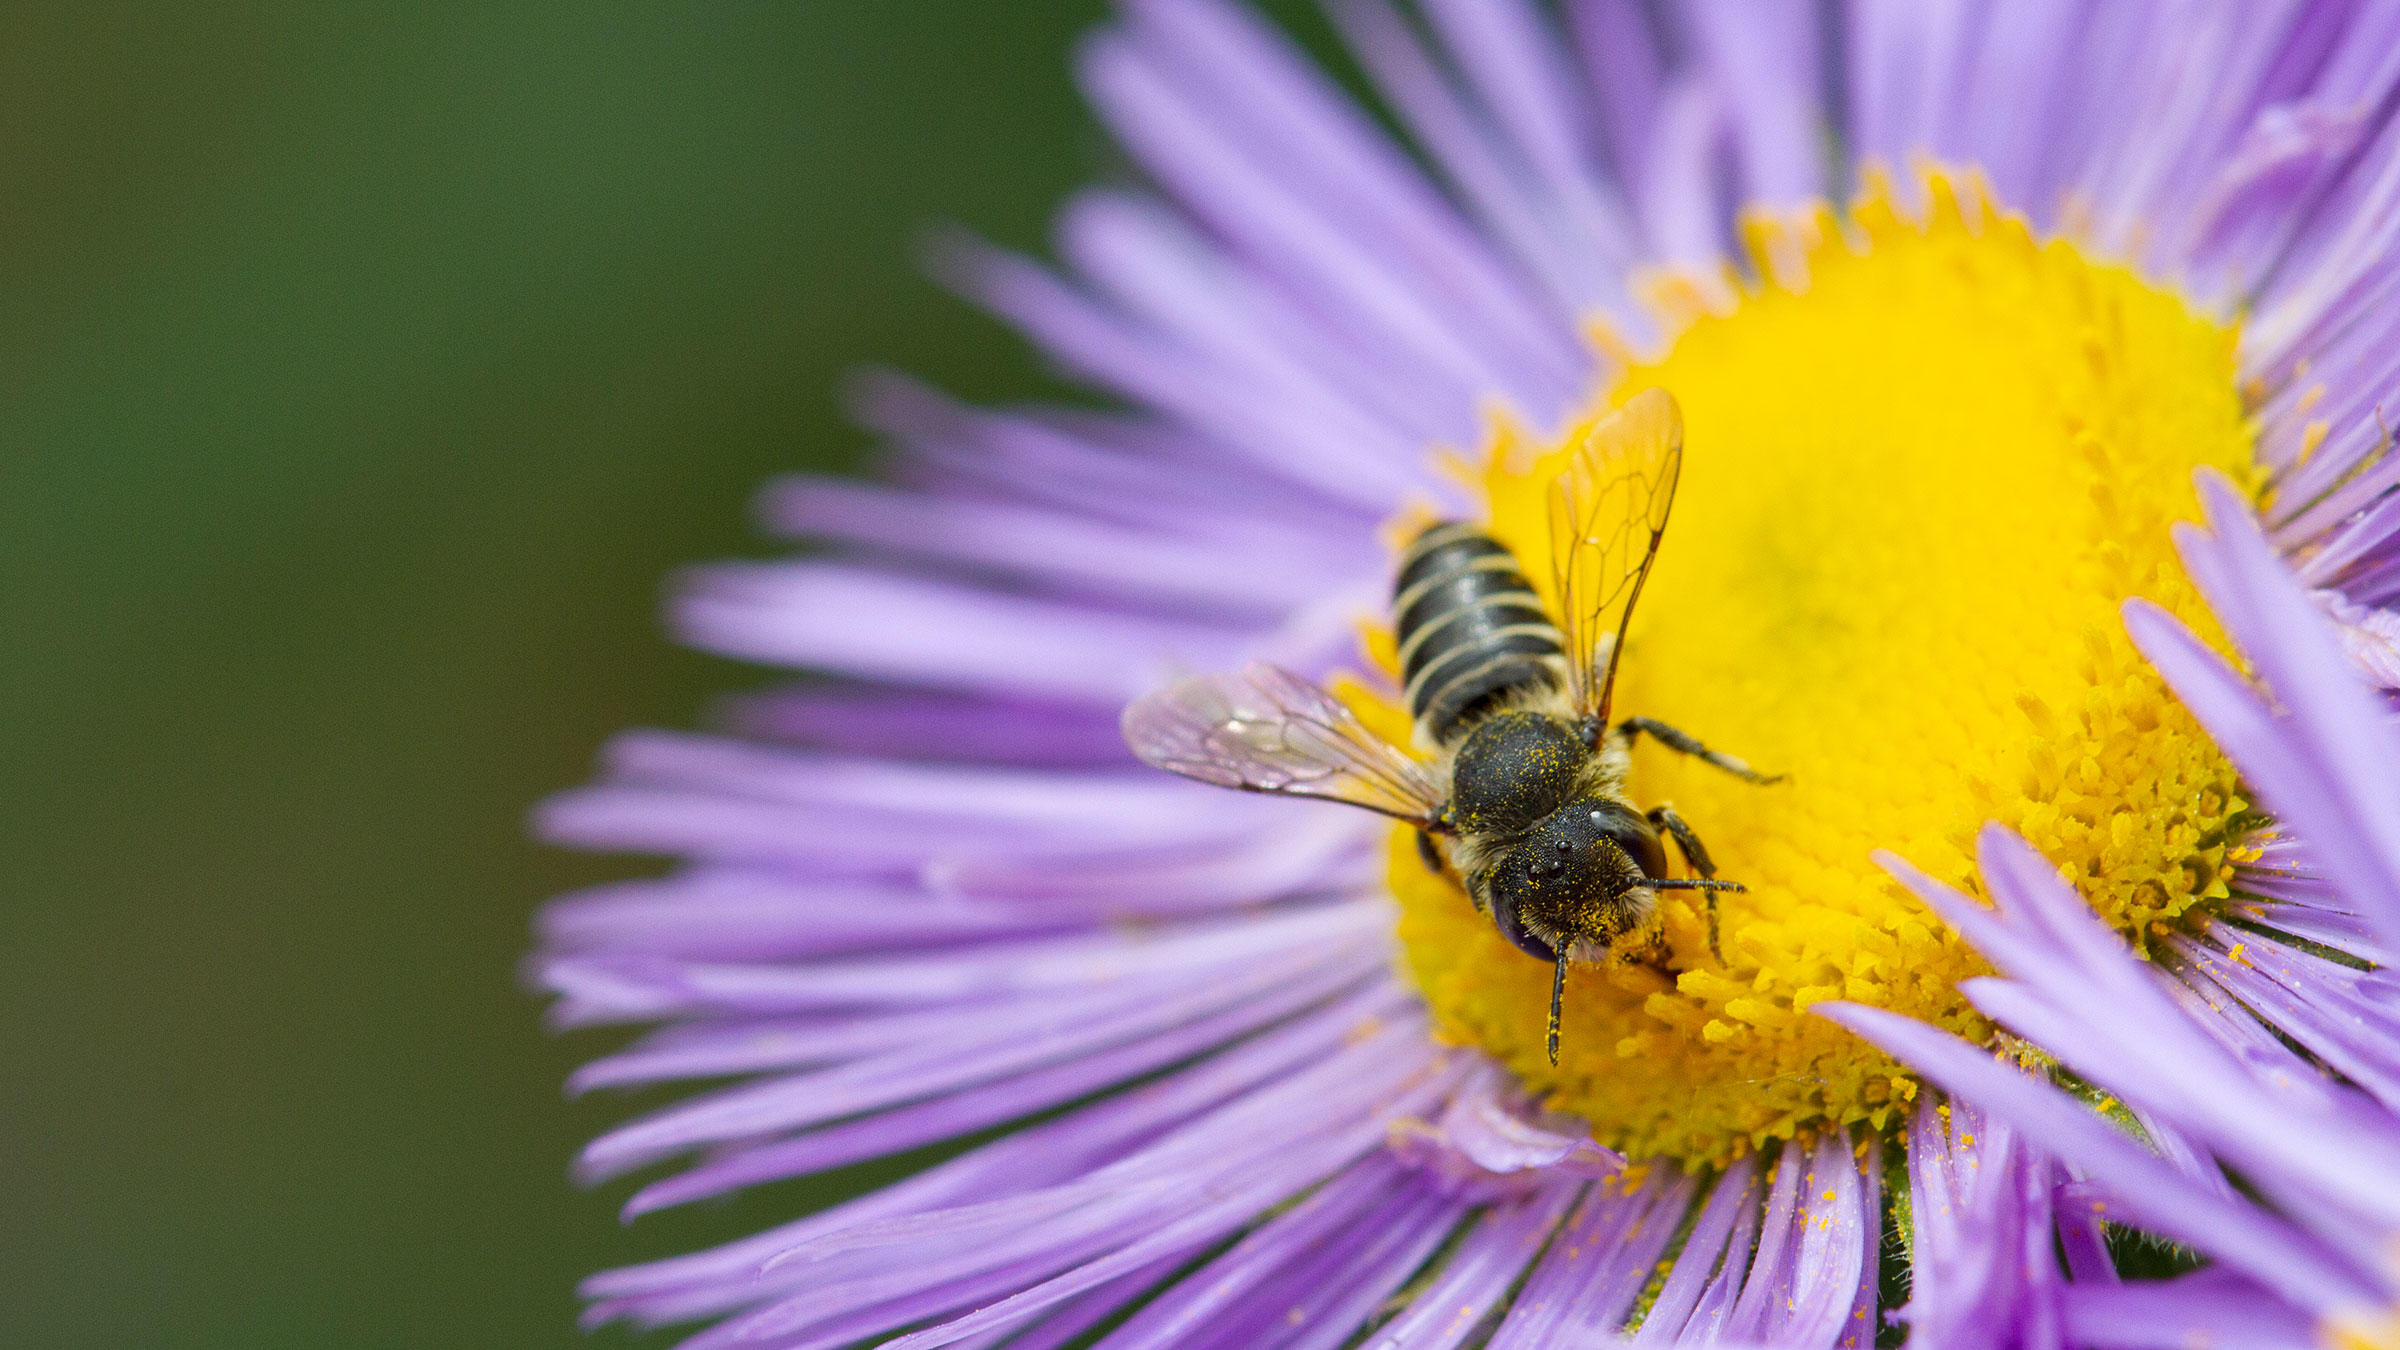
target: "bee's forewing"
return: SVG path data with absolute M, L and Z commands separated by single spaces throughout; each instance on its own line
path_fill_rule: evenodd
M 1291 672 L 1262 662 L 1235 673 L 1186 678 L 1135 701 L 1122 716 L 1126 744 L 1145 762 L 1198 781 L 1241 790 L 1338 801 L 1427 825 L 1441 812 L 1442 796 L 1419 763 L 1369 729 L 1335 697 Z
M 1550 522 L 1553 593 L 1559 598 L 1573 700 L 1579 713 L 1606 720 L 1623 634 L 1662 539 L 1679 478 L 1682 446 L 1682 415 L 1672 396 L 1656 388 L 1642 391 L 1593 428 L 1570 465 L 1550 487 Z

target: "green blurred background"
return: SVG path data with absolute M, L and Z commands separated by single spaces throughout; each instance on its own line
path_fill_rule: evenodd
M 1054 200 L 1111 162 L 1065 77 L 1072 43 L 1102 3 L 781 2 L 648 8 L 561 4 L 7 6 L 0 27 L 0 774 L 0 1339 L 12 1345 L 519 1346 L 633 1343 L 574 1331 L 573 1281 L 584 1272 L 750 1231 L 811 1200 L 805 1185 L 618 1227 L 624 1185 L 583 1194 L 564 1175 L 578 1143 L 642 1103 L 561 1100 L 562 1076 L 610 1038 L 546 1036 L 516 970 L 540 898 L 641 864 L 547 853 L 523 838 L 530 803 L 585 776 L 596 748 L 621 725 L 693 723 L 710 693 L 759 676 L 669 648 L 655 622 L 661 578 L 687 560 L 758 551 L 744 509 L 757 482 L 779 469 L 854 463 L 865 446 L 835 405 L 845 367 L 891 362 L 986 399 L 1038 388 L 1038 366 L 1007 336 L 918 278 L 913 253 L 927 226 L 956 219 L 1006 243 L 1038 247 Z

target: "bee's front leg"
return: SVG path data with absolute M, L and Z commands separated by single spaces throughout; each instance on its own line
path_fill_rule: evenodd
M 1691 826 L 1668 804 L 1662 803 L 1647 812 L 1646 817 L 1653 827 L 1664 831 L 1674 839 L 1692 870 L 1705 879 L 1714 879 L 1716 868 L 1705 847 Z M 1704 890 L 1708 929 L 1708 938 L 1711 954 L 1721 965 L 1723 960 L 1720 946 L 1717 891 L 1712 888 Z
M 1691 826 L 1669 804 L 1663 803 L 1646 812 L 1646 818 L 1654 828 L 1664 831 L 1674 839 L 1693 871 L 1703 878 L 1715 878 L 1716 868 L 1705 847 Z

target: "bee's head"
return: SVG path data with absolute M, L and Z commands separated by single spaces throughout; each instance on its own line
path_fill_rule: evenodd
M 1648 884 L 1665 873 L 1665 854 L 1656 833 L 1642 816 L 1619 802 L 1581 796 L 1560 806 L 1496 859 L 1485 883 L 1495 922 L 1518 948 L 1546 961 L 1558 954 L 1547 935 L 1604 948 L 1648 920 L 1655 898 Z

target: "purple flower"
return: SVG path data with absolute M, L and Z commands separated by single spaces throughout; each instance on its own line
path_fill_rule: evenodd
M 1924 1344 L 2151 1344 L 2170 1327 L 2256 1344 L 2390 1306 L 2396 1003 L 2380 967 L 2400 940 L 2400 760 L 2388 719 L 2400 662 L 2400 501 L 2381 423 L 2400 270 L 2400 11 L 2381 6 L 1611 3 L 1337 0 L 1331 10 L 1405 147 L 1278 37 L 1225 0 L 1135 0 L 1083 50 L 1085 90 L 1152 186 L 1086 192 L 1060 218 L 1064 271 L 964 243 L 946 273 L 1121 410 L 973 410 L 893 375 L 861 382 L 857 413 L 895 448 L 885 485 L 797 478 L 769 490 L 767 519 L 829 552 L 701 570 L 674 615 L 698 647 L 829 677 L 744 698 L 720 734 L 633 733 L 613 746 L 603 780 L 544 808 L 551 839 L 678 858 L 673 874 L 563 898 L 546 911 L 538 970 L 561 1025 L 655 1024 L 575 1077 L 577 1090 L 718 1080 L 595 1140 L 578 1166 L 595 1183 L 670 1164 L 632 1194 L 628 1216 L 941 1143 L 962 1147 L 907 1179 L 727 1246 L 593 1277 L 590 1321 L 709 1322 L 690 1345 L 1341 1345 L 1538 1347 L 1596 1341 L 1863 1347 L 1897 1315 Z M 1173 674 L 1266 659 L 1388 701 L 1358 629 L 1384 617 L 1392 520 L 1472 514 L 1522 554 L 1536 548 L 1544 463 L 1612 399 L 1654 382 L 1684 400 L 1693 430 L 1676 540 L 1628 648 L 1627 705 L 1690 715 L 1793 783 L 1762 790 L 1639 760 L 1750 888 L 1711 953 L 1696 909 L 1668 906 L 1650 957 L 1576 972 L 1568 1057 L 1550 1071 L 1538 1051 L 1547 981 L 1379 823 L 1340 808 L 1212 791 L 1140 768 L 1117 740 L 1120 708 Z M 2214 1264 L 2174 1281 L 2123 1281 L 2109 1244 L 2118 1223 L 2184 1243 Z M 1990 1050 L 2105 1092 L 2142 1141 Z M 1961 941 L 1865 864 L 1879 842 L 1932 870 L 1902 874 Z M 2200 465 L 2215 535 L 2164 540 Z M 1971 829 L 1993 815 L 2072 866 L 2073 890 L 2028 848 Z M 2220 657 L 2211 611 L 2267 693 Z M 1978 855 L 1996 912 L 1959 896 Z
M 2224 483 L 2204 484 L 2216 533 L 2183 532 L 2184 557 L 2236 634 L 2262 689 L 2150 605 L 2129 603 L 2128 622 L 2141 644 L 2258 786 L 2288 833 L 2264 882 L 2283 882 L 2255 906 L 2174 936 L 2158 965 L 2137 962 L 2040 855 L 2002 829 L 1984 832 L 1981 863 L 1992 909 L 1891 859 L 1889 866 L 2004 973 L 1967 984 L 1971 1001 L 2076 1081 L 2105 1091 L 2148 1150 L 2068 1094 L 1961 1041 L 1878 1009 L 1832 1005 L 1819 1010 L 1886 1046 L 1955 1096 L 1953 1132 L 1983 1130 L 1983 1145 L 1949 1149 L 1950 1168 L 1980 1165 L 1995 1218 L 1961 1244 L 1982 1267 L 1954 1287 L 1919 1285 L 1917 1316 L 1941 1344 L 1969 1344 L 1970 1329 L 2010 1327 L 1991 1305 L 2014 1304 L 2009 1317 L 2067 1327 L 2081 1345 L 2385 1343 L 2400 1296 L 2400 986 L 2380 968 L 2400 926 L 2400 729 L 2347 664 L 2334 634 Z M 2103 1217 L 2185 1243 L 2213 1265 L 2164 1289 L 2121 1285 L 2104 1259 L 2075 1260 L 2076 1240 Z M 2034 1233 L 2030 1250 L 1993 1246 L 2002 1232 Z M 2064 1271 L 2051 1254 L 2052 1226 L 2071 1255 Z

